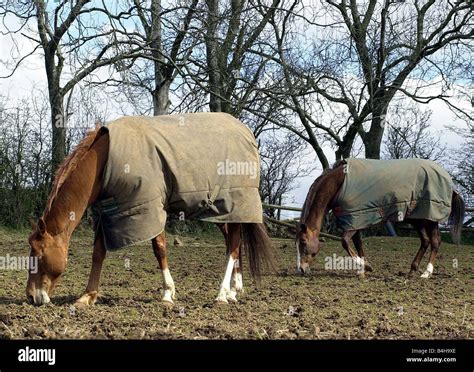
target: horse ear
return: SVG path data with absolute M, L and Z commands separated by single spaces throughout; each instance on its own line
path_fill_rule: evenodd
M 32 219 L 30 219 L 30 222 L 29 220 L 32 230 L 35 231 L 37 227 L 37 223 Z
M 307 233 L 307 226 L 304 224 L 300 224 L 300 231 L 305 234 Z
M 38 222 L 37 228 L 40 235 L 44 235 L 46 232 L 46 225 L 44 220 L 42 219 L 44 218 L 40 218 Z

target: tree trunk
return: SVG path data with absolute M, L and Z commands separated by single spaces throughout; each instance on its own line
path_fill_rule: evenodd
M 335 157 L 336 161 L 348 158 L 351 156 L 351 152 L 356 137 L 358 133 L 358 129 L 362 124 L 359 120 L 355 120 L 350 126 L 347 132 L 344 136 L 342 140 L 338 145 L 338 147 L 335 153 Z
M 364 142 L 365 146 L 365 157 L 368 159 L 380 159 L 380 150 L 381 146 L 379 138 L 381 139 L 382 137 L 383 131 L 379 129 L 373 131 L 371 130 L 368 134 L 368 140 Z
M 168 114 L 169 106 L 170 102 L 169 97 L 170 82 L 167 78 L 166 73 L 166 60 L 163 53 L 162 44 L 161 12 L 161 0 L 153 0 L 151 4 L 151 25 L 150 44 L 154 60 L 154 70 L 155 88 L 152 93 L 153 101 L 153 108 L 154 116 Z
M 370 129 L 362 138 L 365 148 L 365 157 L 368 159 L 380 159 L 381 145 L 383 137 L 384 130 L 386 119 L 385 121 L 387 110 L 388 108 L 386 104 L 381 104 L 376 106 L 383 107 L 383 108 L 379 110 L 374 110 Z
M 47 63 L 55 60 L 51 57 L 47 59 L 46 69 L 48 78 L 48 84 L 49 100 L 51 111 L 52 138 L 51 177 L 50 181 L 51 183 L 56 170 L 63 161 L 66 156 L 66 118 L 64 114 L 64 96 L 61 92 L 59 84 L 58 74 L 53 63 Z
M 354 140 L 353 138 L 348 141 L 344 141 L 343 143 L 339 145 L 335 152 L 335 159 L 336 161 L 348 158 L 351 156 L 351 152 L 353 145 Z
M 207 62 L 209 74 L 209 79 L 210 101 L 209 106 L 211 112 L 222 112 L 221 91 L 220 87 L 221 81 L 218 59 L 218 54 L 219 52 L 217 43 L 218 43 L 217 39 L 218 9 L 218 0 L 207 0 L 208 14 L 208 20 L 206 39 L 206 46 Z
M 324 152 L 320 146 L 318 145 L 320 144 L 314 143 L 312 141 L 311 145 L 315 152 L 316 152 L 318 159 L 320 162 L 324 170 L 329 168 L 329 163 L 326 156 L 325 156 Z
M 52 144 L 51 148 L 52 152 L 51 163 L 51 174 L 50 183 L 53 180 L 55 171 L 63 161 L 66 156 L 66 121 L 67 119 L 64 114 L 64 94 L 61 89 L 60 84 L 60 77 L 62 69 L 62 63 L 55 64 L 55 54 L 50 45 L 43 46 L 45 53 L 45 66 L 48 84 L 48 88 L 49 100 L 51 111 L 52 139 Z
M 159 83 L 156 81 L 157 85 L 158 84 L 153 92 L 153 96 L 154 116 L 160 115 L 164 115 L 168 114 L 169 106 L 170 102 L 169 98 L 170 80 L 165 80 Z M 155 72 L 155 80 L 159 80 L 158 76 Z
M 63 161 L 66 156 L 66 119 L 64 115 L 63 102 L 63 98 L 58 92 L 54 97 L 50 98 L 51 110 L 52 136 L 52 173 L 54 174 L 55 171 Z

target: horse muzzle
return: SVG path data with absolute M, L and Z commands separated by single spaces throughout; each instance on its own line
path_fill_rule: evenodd
M 27 298 L 29 303 L 34 305 L 39 306 L 49 303 L 50 301 L 49 295 L 45 291 L 41 289 L 38 289 L 34 291 L 34 293 L 27 294 Z
M 304 262 L 302 264 L 301 262 L 298 268 L 299 272 L 299 273 L 303 276 L 310 273 L 310 268 L 308 263 Z

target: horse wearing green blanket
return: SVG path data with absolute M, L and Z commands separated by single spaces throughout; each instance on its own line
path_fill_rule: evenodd
M 328 211 L 332 210 L 343 233 L 341 240 L 343 247 L 362 270 L 372 271 L 372 267 L 365 258 L 360 231 L 370 226 L 383 222 L 407 222 L 413 225 L 420 237 L 421 245 L 412 263 L 409 275 L 417 271 L 421 260 L 430 245 L 431 253 L 427 267 L 421 276 L 427 279 L 433 272 L 434 264 L 441 241 L 439 223 L 450 222 L 453 241 L 459 245 L 465 207 L 463 199 L 453 188 L 452 179 L 444 169 L 432 161 L 421 159 L 380 160 L 362 159 L 347 159 L 336 164 L 334 168 L 323 173 L 313 184 L 310 189 L 304 204 L 296 239 L 298 269 L 303 273 L 309 272 L 309 264 L 320 250 L 319 236 L 324 216 Z M 357 253 L 349 246 L 352 239 Z

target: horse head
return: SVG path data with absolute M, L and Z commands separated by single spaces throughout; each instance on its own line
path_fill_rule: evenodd
M 67 259 L 68 242 L 62 234 L 51 235 L 48 231 L 45 221 L 41 218 L 37 224 L 32 224 L 33 230 L 28 240 L 31 249 L 30 254 L 30 260 L 35 260 L 36 264 L 34 270 L 30 267 L 28 275 L 26 294 L 29 302 L 36 305 L 42 305 L 50 302 L 50 297 L 60 277 L 64 272 L 66 267 Z
M 297 259 L 297 266 L 298 270 L 303 274 L 308 273 L 310 269 L 309 267 L 310 263 L 319 251 L 320 249 L 320 243 L 318 234 L 314 231 L 308 228 L 306 224 L 302 223 L 296 235 Z

